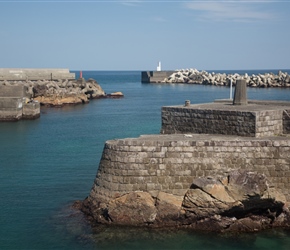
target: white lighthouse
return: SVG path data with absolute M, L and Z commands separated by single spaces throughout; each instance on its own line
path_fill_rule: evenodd
M 157 71 L 161 71 L 161 63 L 160 60 L 157 67 Z

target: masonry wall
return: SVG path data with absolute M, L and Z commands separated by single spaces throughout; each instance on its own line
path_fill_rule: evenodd
M 233 111 L 227 111 L 198 109 L 194 109 L 183 107 L 162 107 L 162 124 L 161 133 L 165 134 L 184 133 L 223 134 L 232 135 L 236 134 L 242 136 L 255 136 L 255 127 L 256 113 L 249 113 Z
M 94 186 L 90 195 L 99 199 L 108 199 L 130 191 L 145 191 L 152 192 L 160 190 L 169 193 L 177 195 L 184 195 L 186 191 L 191 185 L 194 178 L 201 176 L 215 176 L 219 174 L 223 174 L 232 169 L 245 169 L 248 171 L 255 171 L 265 174 L 277 189 L 284 193 L 290 202 L 290 140 L 284 137 L 280 137 L 276 140 L 250 139 L 252 138 L 243 139 L 233 138 L 229 139 L 222 136 L 211 139 L 212 136 L 197 135 L 196 138 L 186 138 L 181 135 L 157 135 L 149 140 L 142 136 L 138 139 L 126 139 L 106 142 Z
M 283 112 L 283 133 L 286 134 L 290 134 L 290 109 L 285 109 Z
M 275 136 L 283 134 L 283 118 L 282 120 L 283 114 L 283 110 L 265 110 L 267 111 L 262 111 L 256 112 L 256 132 L 255 137 Z
M 162 124 L 161 133 L 164 134 L 187 133 L 214 134 L 237 135 L 242 136 L 261 137 L 283 134 L 283 127 L 282 116 L 283 110 L 255 111 L 218 110 L 212 109 L 201 109 L 189 108 L 182 106 L 177 107 L 162 107 Z

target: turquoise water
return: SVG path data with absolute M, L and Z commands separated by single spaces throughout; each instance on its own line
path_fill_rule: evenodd
M 225 87 L 186 85 L 141 84 L 139 71 L 128 72 L 96 71 L 84 71 L 83 76 L 87 79 L 91 77 L 97 80 L 104 90 L 108 93 L 118 91 L 124 92 L 125 97 L 121 99 L 104 99 L 92 100 L 89 104 L 56 108 L 42 108 L 40 119 L 32 121 L 23 121 L 8 123 L 0 123 L 0 249 L 246 249 L 290 249 L 290 231 L 273 230 L 255 234 L 247 234 L 236 236 L 180 231 L 162 231 L 140 229 L 99 227 L 91 228 L 79 213 L 70 209 L 70 205 L 76 200 L 83 200 L 89 193 L 95 177 L 105 141 L 110 139 L 132 137 L 136 137 L 142 134 L 159 134 L 161 123 L 161 106 L 184 104 L 185 99 L 195 103 L 211 102 L 216 99 L 229 97 L 229 88 Z M 283 100 L 290 100 L 290 89 L 248 89 L 248 97 L 252 99 Z

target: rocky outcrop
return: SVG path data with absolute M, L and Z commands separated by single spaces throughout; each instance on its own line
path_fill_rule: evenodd
M 269 87 L 290 87 L 290 75 L 286 72 L 278 71 L 280 72 L 276 75 L 272 73 L 260 74 L 257 75 L 253 74 L 250 76 L 247 74 L 241 75 L 236 73 L 234 74 L 217 73 L 213 72 L 210 73 L 205 71 L 199 71 L 196 69 L 185 69 L 187 70 L 181 69 L 183 70 L 178 70 L 172 74 L 167 78 L 164 79 L 163 82 L 168 83 L 176 83 L 199 84 L 208 85 L 225 86 L 229 86 L 231 81 L 234 86 L 238 79 L 245 79 L 248 87 L 263 87 L 261 88 Z
M 114 92 L 106 95 L 108 96 L 106 97 L 115 98 L 119 98 L 124 97 L 124 94 L 121 92 Z
M 41 105 L 54 106 L 61 106 L 67 104 L 72 104 L 87 103 L 90 99 L 107 97 L 104 91 L 98 83 L 93 79 L 88 79 L 87 81 L 83 78 L 76 80 L 64 80 L 50 81 L 46 80 L 32 81 L 4 81 L 0 82 L 0 85 L 4 85 L 8 86 L 13 85 L 24 85 L 26 90 L 26 96 L 36 101 L 40 102 Z
M 99 223 L 119 225 L 163 227 L 182 227 L 200 230 L 226 232 L 256 231 L 269 228 L 278 227 L 290 227 L 290 219 L 289 206 L 286 202 L 285 196 L 276 191 L 274 187 L 270 185 L 265 175 L 253 172 L 240 171 L 236 170 L 230 172 L 226 175 L 214 178 L 210 177 L 201 177 L 194 179 L 192 184 L 184 196 L 178 196 L 158 191 L 150 192 L 134 191 L 114 197 L 109 200 L 96 199 L 89 197 L 81 204 L 80 208 L 88 217 L 92 223 Z

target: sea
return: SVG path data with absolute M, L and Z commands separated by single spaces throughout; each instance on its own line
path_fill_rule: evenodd
M 91 227 L 81 213 L 71 208 L 74 201 L 84 199 L 89 195 L 97 172 L 105 141 L 120 138 L 138 137 L 143 134 L 159 134 L 161 126 L 161 106 L 182 105 L 188 99 L 192 104 L 211 102 L 216 99 L 225 99 L 230 97 L 230 87 L 224 87 L 181 84 L 153 84 L 141 83 L 141 71 L 81 71 L 85 79 L 94 78 L 107 93 L 121 91 L 125 97 L 117 99 L 95 99 L 86 104 L 56 108 L 42 107 L 40 119 L 0 123 L 0 250 L 18 250 L 67 249 L 71 250 L 86 249 L 127 249 L 149 250 L 162 249 L 259 249 L 290 249 L 290 230 L 269 230 L 261 232 L 242 234 L 223 234 L 191 231 L 179 229 L 170 230 L 101 226 Z M 290 101 L 290 88 L 248 88 L 248 98 L 259 100 L 279 100 Z M 277 73 L 279 70 L 263 70 L 229 71 L 216 71 L 216 73 L 242 73 L 255 74 L 269 72 Z M 80 71 L 75 71 L 78 78 Z M 290 74 L 290 70 L 283 70 Z

